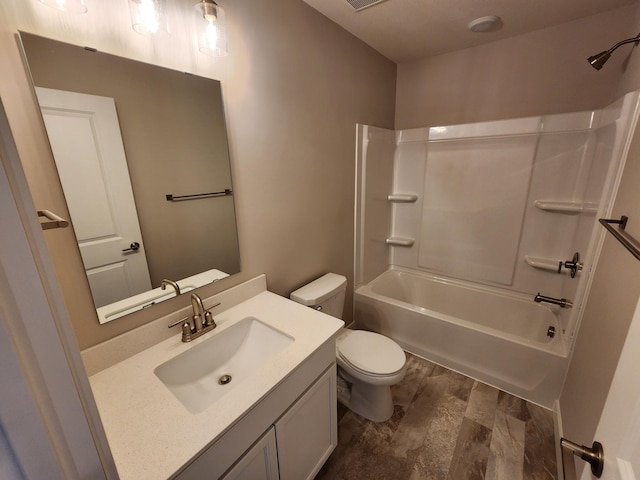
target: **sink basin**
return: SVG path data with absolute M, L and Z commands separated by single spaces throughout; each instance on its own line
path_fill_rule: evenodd
M 204 341 L 157 367 L 153 372 L 174 395 L 190 412 L 195 414 L 204 410 L 258 370 L 271 358 L 294 341 L 292 337 L 275 329 L 253 317 L 247 317 L 221 333 L 213 332 L 206 334 L 212 336 Z

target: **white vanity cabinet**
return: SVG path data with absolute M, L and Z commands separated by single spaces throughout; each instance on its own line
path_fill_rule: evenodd
M 237 462 L 222 478 L 226 480 L 294 480 L 313 479 L 337 444 L 336 391 L 336 379 L 335 368 L 330 368 L 282 416 Z
M 313 479 L 337 444 L 337 417 L 335 343 L 331 340 L 325 344 L 224 434 L 175 476 L 175 480 L 203 480 L 207 479 L 240 480 L 296 480 Z
M 237 462 L 224 476 L 222 480 L 278 480 L 279 476 L 277 450 L 275 431 L 275 427 L 271 427 Z
M 336 367 L 328 369 L 312 386 L 275 424 L 280 480 L 290 480 L 313 479 L 337 444 L 337 426 Z

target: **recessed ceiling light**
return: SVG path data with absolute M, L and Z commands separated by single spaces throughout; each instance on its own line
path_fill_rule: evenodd
M 497 30 L 502 27 L 502 21 L 500 17 L 496 16 L 485 16 L 476 19 L 472 21 L 468 24 L 468 29 L 473 32 L 488 32 Z

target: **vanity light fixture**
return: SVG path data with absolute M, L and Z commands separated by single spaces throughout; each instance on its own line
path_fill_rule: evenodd
M 226 26 L 224 10 L 218 6 L 218 4 L 212 0 L 201 0 L 195 6 L 198 16 L 195 26 L 198 39 L 198 45 L 199 51 L 206 55 L 217 57 L 227 56 L 228 52 L 227 47 Z
M 51 7 L 63 12 L 75 13 L 79 14 L 86 13 L 88 10 L 86 5 L 85 0 L 38 0 L 43 4 Z
M 150 37 L 161 36 L 170 36 L 170 31 L 166 13 L 165 0 L 128 0 L 132 26 L 133 30 L 142 35 Z

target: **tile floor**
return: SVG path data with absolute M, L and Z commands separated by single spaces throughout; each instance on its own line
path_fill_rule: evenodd
M 544 480 L 557 478 L 553 420 L 551 412 L 535 405 L 414 356 L 408 354 L 408 367 L 404 380 L 392 388 L 395 408 L 392 418 L 386 422 L 378 423 L 370 422 L 339 405 L 339 444 L 317 476 L 316 480 L 476 480 Z

